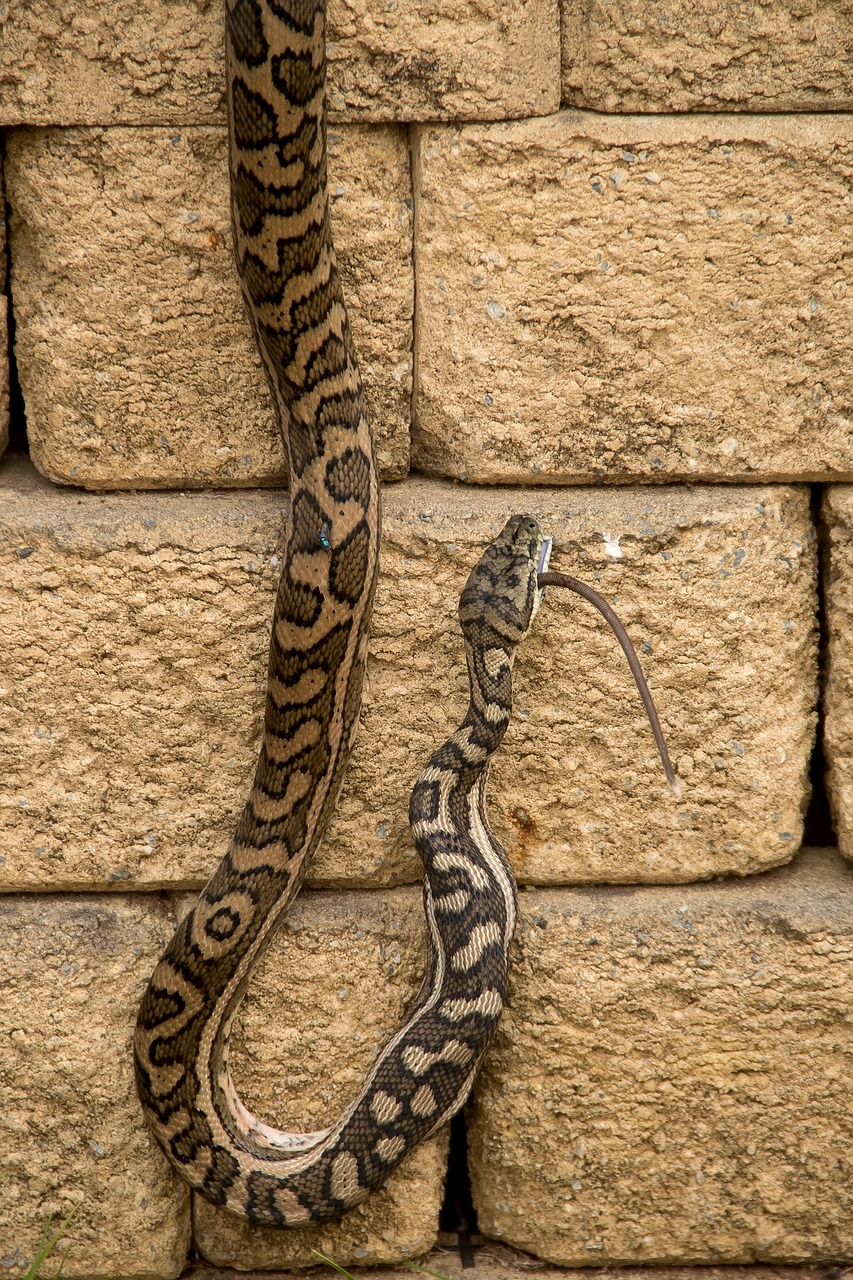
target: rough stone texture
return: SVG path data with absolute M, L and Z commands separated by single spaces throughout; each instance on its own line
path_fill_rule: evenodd
M 812 851 L 787 868 L 749 881 L 673 888 L 560 890 L 524 892 L 506 1014 L 477 1085 L 471 1127 L 471 1170 L 480 1230 L 562 1264 L 831 1261 L 850 1257 L 853 1247 L 849 1081 L 851 1053 L 850 989 L 853 982 L 853 871 L 832 851 Z
M 119 6 L 107 0 L 7 0 L 0 10 L 0 125 L 182 125 L 220 122 L 224 117 L 223 0 L 149 0 L 143 5 Z M 329 7 L 329 95 L 333 116 L 368 120 L 453 118 L 492 119 L 546 113 L 558 107 L 560 94 L 560 46 L 558 0 L 484 0 L 473 6 L 462 0 L 410 0 L 399 6 L 379 0 L 331 0 Z
M 167 487 L 280 483 L 286 467 L 268 389 L 243 305 L 232 259 L 225 132 L 221 128 L 20 130 L 8 137 L 8 167 L 18 364 L 27 413 L 31 454 L 44 475 L 90 488 Z M 408 467 L 413 295 L 411 182 L 406 134 L 395 126 L 350 126 L 330 134 L 330 175 L 334 229 L 383 473 L 390 478 L 404 476 Z
M 558 110 L 560 95 L 560 20 L 558 0 L 480 0 L 473 5 L 464 0 L 409 0 L 404 4 L 379 3 L 375 0 L 349 0 L 329 9 L 329 99 L 331 112 L 346 118 L 410 120 L 439 119 L 463 120 L 503 119 L 546 114 Z
M 824 594 L 828 640 L 826 655 L 826 677 L 823 701 L 824 717 L 823 741 L 827 765 L 826 784 L 839 848 L 846 857 L 853 859 L 853 487 L 833 486 L 825 490 L 822 514 L 828 540 L 828 564 L 824 582 Z
M 25 1276 L 44 1223 L 52 1213 L 64 1214 L 75 1203 L 81 1206 L 61 1247 L 64 1277 L 177 1277 L 183 1268 L 190 1241 L 190 1197 L 147 1133 L 136 1096 L 131 1057 L 131 1039 L 136 1006 L 173 926 L 158 897 L 106 895 L 71 897 L 33 895 L 0 899 L 0 1076 L 4 1103 L 0 1109 L 0 1254 L 4 1276 L 12 1280 Z M 54 1275 L 57 1260 L 52 1258 L 43 1271 Z
M 148 0 L 147 4 L 120 6 L 105 0 L 7 0 L 0 12 L 0 121 L 1 125 L 105 124 L 164 124 L 208 123 L 224 117 L 223 1 Z
M 327 1125 L 356 1094 L 377 1050 L 398 1025 L 420 986 L 425 965 L 425 931 L 420 890 L 411 888 L 381 892 L 307 894 L 300 897 L 252 984 L 231 1055 L 236 1087 L 252 1110 L 283 1129 L 312 1130 Z M 421 1147 L 391 1177 L 385 1189 L 332 1225 L 284 1232 L 252 1227 L 195 1197 L 194 1230 L 197 1249 L 208 1261 L 241 1269 L 296 1268 L 315 1265 L 314 1248 L 346 1266 L 354 1262 L 377 1265 L 420 1256 L 435 1242 L 446 1167 L 447 1131 L 443 1130 Z
M 659 112 L 708 110 L 769 112 L 850 110 L 853 106 L 849 68 L 853 59 L 853 6 L 849 0 L 709 0 L 700 5 L 681 0 L 659 7 L 636 0 L 562 0 L 563 101 L 607 112 Z
M 463 714 L 468 692 L 456 615 L 459 592 L 480 551 L 513 510 L 531 510 L 556 539 L 554 566 L 590 581 L 617 607 L 643 659 L 685 791 L 680 804 L 668 792 L 648 727 L 621 652 L 596 612 L 569 593 L 552 591 L 516 663 L 515 719 L 493 770 L 491 813 L 520 878 L 527 882 L 674 881 L 759 870 L 789 860 L 800 842 L 816 701 L 815 553 L 806 488 L 752 487 L 481 491 L 413 478 L 386 489 L 382 567 L 359 740 L 337 812 L 314 869 L 315 884 L 386 884 L 419 878 L 407 823 L 408 794 L 426 758 Z M 282 499 L 273 493 L 92 495 L 56 490 L 11 460 L 0 468 L 0 610 L 7 640 L 0 713 L 3 888 L 91 888 L 108 884 L 195 886 L 204 881 L 220 855 L 247 792 L 258 743 Z
M 853 292 L 850 288 L 849 188 L 853 167 L 853 117 L 602 117 L 568 111 L 544 120 L 461 128 L 420 128 L 416 140 L 417 355 L 413 466 L 475 482 L 526 483 L 693 479 L 841 479 L 853 477 L 853 418 L 847 373 L 853 358 Z

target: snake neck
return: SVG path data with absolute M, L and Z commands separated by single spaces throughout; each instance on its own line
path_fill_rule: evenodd
M 506 734 L 512 710 L 512 651 L 500 646 L 473 645 L 466 640 L 466 656 L 471 694 L 467 712 L 461 724 L 432 755 L 420 775 L 412 793 L 409 816 L 415 842 L 426 871 L 428 915 L 431 899 L 440 901 L 485 900 L 502 902 L 498 922 L 505 953 L 516 925 L 516 890 L 506 854 L 490 828 L 485 805 L 485 789 L 491 760 Z
M 456 769 L 460 796 L 473 794 L 487 772 L 492 757 L 500 745 L 508 728 L 512 710 L 512 669 L 514 654 L 502 645 L 484 646 L 466 641 L 466 661 L 470 692 L 468 708 L 463 721 L 451 736 L 431 756 L 424 772 L 452 761 Z

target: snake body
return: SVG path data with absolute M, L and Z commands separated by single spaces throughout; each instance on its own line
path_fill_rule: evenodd
M 155 969 L 139 1011 L 134 1045 L 137 1084 L 145 1115 L 170 1162 L 200 1194 L 255 1224 L 291 1226 L 334 1219 L 380 1186 L 409 1151 L 463 1104 L 504 1002 L 507 950 L 515 922 L 514 886 L 505 857 L 489 830 L 482 802 L 487 765 L 509 722 L 513 652 L 542 596 L 535 578 L 543 539 L 534 520 L 515 516 L 470 577 L 460 607 L 472 692 L 464 725 L 433 756 L 414 789 L 410 813 L 424 865 L 430 960 L 423 987 L 399 1031 L 382 1050 L 356 1099 L 327 1131 L 304 1134 L 280 1133 L 250 1114 L 236 1094 L 227 1065 L 228 1035 L 250 974 L 300 885 L 333 808 L 357 724 L 377 569 L 380 517 L 377 471 L 331 238 L 326 183 L 324 0 L 228 0 L 226 37 L 233 225 L 239 277 L 287 446 L 290 469 L 290 510 L 272 626 L 263 740 L 252 788 L 227 852 Z

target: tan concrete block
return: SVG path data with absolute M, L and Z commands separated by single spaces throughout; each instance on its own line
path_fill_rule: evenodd
M 158 897 L 107 895 L 72 897 L 34 895 L 1 899 L 3 997 L 0 1001 L 0 1076 L 4 1103 L 0 1109 L 0 1253 L 5 1276 L 15 1280 L 27 1274 L 41 1230 L 51 1213 L 63 1214 L 75 1203 L 81 1206 L 61 1247 L 65 1277 L 134 1277 L 170 1280 L 182 1272 L 190 1241 L 190 1197 L 146 1131 L 133 1080 L 131 1037 L 139 998 L 173 927 L 165 907 Z M 55 1257 L 43 1269 L 55 1274 Z
M 286 467 L 266 381 L 243 306 L 232 258 L 225 134 L 221 128 L 26 130 L 11 133 L 8 145 L 8 196 L 13 209 L 12 232 L 19 374 L 27 410 L 31 455 L 43 473 L 60 482 L 100 488 L 280 484 Z M 408 469 L 413 293 L 411 185 L 406 135 L 394 126 L 350 126 L 329 135 L 334 226 L 381 466 L 386 477 L 401 477 Z
M 416 140 L 417 359 L 413 464 L 422 470 L 479 482 L 526 483 L 724 478 L 775 480 L 853 478 L 853 430 L 847 374 L 853 355 L 853 299 L 843 262 L 848 227 L 847 192 L 853 165 L 853 117 L 604 117 L 567 111 L 545 120 L 461 128 L 420 128 Z
M 8 717 L 2 768 L 9 770 L 0 800 L 6 832 L 4 869 L 25 888 L 133 885 L 198 885 L 215 865 L 251 777 L 276 570 L 275 563 L 284 494 L 96 495 L 53 488 L 16 459 L 3 462 L 1 545 L 10 571 L 0 575 L 6 638 L 1 716 Z
M 223 121 L 223 47 L 224 5 L 221 0 L 149 0 L 143 5 L 119 7 L 106 0 L 8 0 L 0 19 L 0 125 L 98 125 L 119 124 L 179 126 Z M 558 0 L 484 0 L 474 7 L 459 0 L 419 0 L 397 7 L 370 0 L 331 0 L 329 7 L 329 96 L 333 116 L 371 120 L 448 118 L 493 119 L 556 111 L 560 94 L 560 46 Z
M 420 889 L 410 888 L 382 892 L 303 894 L 286 920 L 250 989 L 231 1055 L 236 1086 L 251 1109 L 281 1128 L 310 1131 L 328 1124 L 357 1093 L 376 1052 L 398 1026 L 424 975 L 425 929 Z M 420 1256 L 434 1243 L 446 1169 L 447 1129 L 419 1147 L 388 1181 L 387 1187 L 333 1225 L 289 1231 L 252 1227 L 195 1196 L 194 1231 L 197 1250 L 210 1262 L 243 1270 L 316 1266 L 315 1248 L 345 1266 L 355 1262 L 375 1266 Z
M 546 114 L 558 110 L 560 97 L 560 18 L 558 0 L 482 0 L 474 6 L 465 0 L 411 0 L 403 5 L 376 4 L 376 0 L 347 0 L 329 9 L 329 102 L 333 117 L 393 120 L 448 119 L 452 120 L 503 119 Z
M 853 7 L 848 0 L 777 0 L 772 4 L 754 2 L 733 4 L 726 0 L 709 0 L 701 6 L 678 0 L 662 9 L 636 0 L 621 0 L 617 6 L 600 0 L 562 0 L 563 101 L 607 112 L 658 112 L 707 110 L 769 112 L 850 110 L 853 106 L 849 69 L 853 58 Z
M 224 3 L 172 3 L 168 0 L 147 0 L 146 5 L 118 6 L 105 0 L 8 0 L 3 12 L 0 48 L 0 121 L 2 125 L 104 124 L 161 124 L 208 123 L 223 117 L 224 75 Z
M 825 491 L 822 512 L 829 552 L 824 583 L 824 597 L 828 637 L 825 687 L 823 699 L 824 720 L 823 739 L 827 766 L 826 783 L 840 851 L 853 860 L 853 487 L 831 486 Z
M 791 867 L 749 880 L 674 888 L 559 890 L 524 892 L 507 1009 L 476 1089 L 470 1129 L 473 1191 L 482 1231 L 562 1265 L 826 1261 L 849 1257 L 853 1249 L 850 1078 L 853 965 L 853 872 L 832 850 L 800 856 Z
M 738 487 L 559 490 L 478 490 L 413 478 L 386 489 L 382 565 L 359 739 L 338 809 L 313 871 L 317 884 L 386 884 L 419 878 L 407 822 L 408 793 L 431 751 L 460 720 L 468 698 L 456 604 L 470 567 L 513 509 L 533 511 L 557 541 L 553 564 L 586 579 L 615 604 L 640 651 L 685 788 L 682 803 L 671 799 L 622 653 L 595 611 L 572 596 L 552 591 L 516 663 L 515 719 L 493 770 L 491 817 L 522 881 L 677 881 L 758 870 L 789 860 L 800 842 L 816 702 L 815 551 L 806 488 Z M 9 462 L 0 473 L 0 523 L 7 569 L 0 577 L 0 608 L 7 636 L 0 732 L 2 887 L 196 886 L 206 879 L 223 850 L 248 789 L 258 744 L 282 499 L 273 493 L 89 495 L 53 489 Z

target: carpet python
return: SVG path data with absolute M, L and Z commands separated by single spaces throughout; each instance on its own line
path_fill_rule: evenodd
M 508 953 L 516 918 L 515 885 L 504 853 L 489 829 L 483 802 L 487 768 L 509 724 L 513 654 L 541 601 L 550 543 L 530 516 L 513 516 L 472 572 L 459 603 L 470 682 L 470 707 L 461 727 L 433 754 L 414 787 L 409 817 L 424 867 L 429 960 L 423 986 L 399 1030 L 380 1052 L 356 1098 L 329 1129 L 304 1134 L 279 1132 L 249 1113 L 236 1092 L 228 1068 L 228 1037 L 251 972 L 300 886 L 333 809 L 357 726 L 378 563 L 380 500 L 376 462 L 330 233 L 326 175 L 325 70 L 325 0 L 227 0 L 226 64 L 233 230 L 239 277 L 286 445 L 290 470 L 290 509 L 272 625 L 262 747 L 250 793 L 225 856 L 188 916 L 179 924 L 150 981 L 139 1011 L 134 1043 L 137 1086 L 147 1121 L 173 1167 L 203 1196 L 255 1224 L 288 1227 L 333 1220 L 384 1184 L 401 1160 L 463 1105 L 503 1007 Z
M 509 714 L 511 655 L 541 597 L 536 580 L 542 537 L 534 520 L 516 517 L 474 571 L 461 603 L 472 683 L 471 708 L 464 724 L 430 761 L 411 798 L 414 829 L 428 872 L 429 966 L 423 989 L 398 1032 L 382 1051 L 358 1097 L 328 1131 L 282 1134 L 248 1113 L 235 1091 L 227 1066 L 228 1035 L 249 977 L 301 883 L 335 802 L 357 724 L 378 558 L 380 511 L 377 469 L 329 226 L 326 167 L 324 0 L 228 0 L 226 46 L 233 230 L 239 277 L 286 443 L 290 472 L 290 510 L 271 635 L 263 740 L 252 788 L 225 856 L 156 967 L 139 1011 L 135 1040 L 136 1079 L 146 1118 L 171 1163 L 203 1196 L 257 1224 L 291 1226 L 334 1219 L 379 1187 L 408 1152 L 462 1105 L 502 1007 L 507 953 L 515 917 L 514 886 L 503 854 L 488 829 L 482 807 L 487 761 L 503 735 Z

